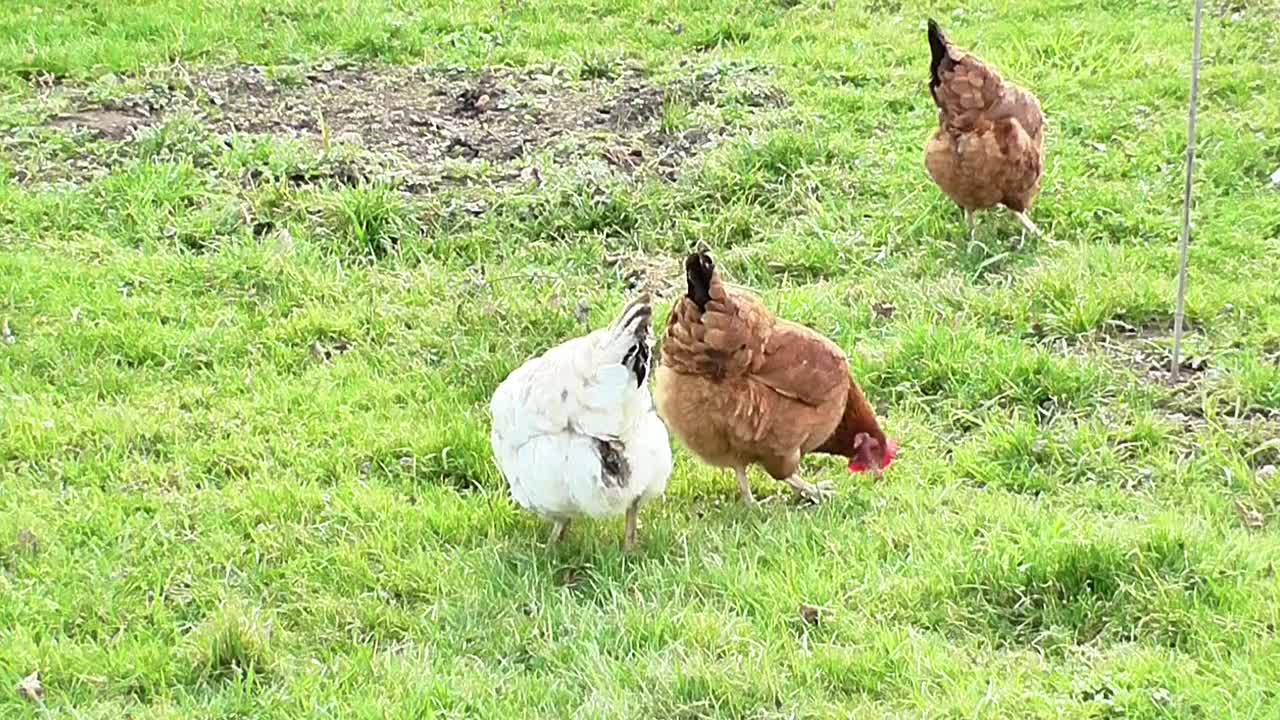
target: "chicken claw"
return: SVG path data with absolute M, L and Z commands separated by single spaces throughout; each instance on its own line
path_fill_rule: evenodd
M 815 484 L 807 483 L 796 476 L 788 477 L 784 482 L 791 487 L 799 499 L 815 504 L 819 504 L 835 495 L 835 485 L 830 481 L 821 481 Z

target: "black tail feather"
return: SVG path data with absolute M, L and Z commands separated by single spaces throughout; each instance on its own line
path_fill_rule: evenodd
M 623 364 L 628 367 L 636 378 L 638 388 L 643 386 L 650 370 L 651 356 L 651 351 L 646 337 L 638 337 L 636 342 L 627 352 L 623 360 Z
M 698 252 L 688 256 L 685 264 L 688 287 L 687 296 L 696 304 L 700 311 L 705 311 L 706 306 L 710 299 L 710 287 L 715 268 L 715 264 L 706 252 Z
M 624 311 L 617 325 L 617 332 L 628 332 L 631 336 L 631 344 L 624 355 L 622 364 L 630 369 L 637 380 L 637 388 L 643 385 L 650 371 L 651 358 L 650 337 L 652 317 L 652 307 L 650 303 L 649 296 L 645 294 L 635 299 Z
M 930 86 L 931 90 L 935 90 L 941 82 L 939 74 L 940 67 L 943 61 L 947 56 L 947 50 L 948 42 L 939 25 L 932 19 L 928 19 L 928 37 L 931 51 Z

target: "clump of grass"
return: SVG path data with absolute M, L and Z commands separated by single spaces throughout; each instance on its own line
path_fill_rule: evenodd
M 620 74 L 621 58 L 615 55 L 600 51 L 592 51 L 576 57 L 578 67 L 577 72 L 578 77 L 583 80 L 613 80 Z
M 145 128 L 139 132 L 136 141 L 139 159 L 150 162 L 168 162 L 187 161 L 197 165 L 207 164 L 215 157 L 217 140 L 205 125 L 189 113 L 183 113 L 157 126 Z
M 174 231 L 174 238 L 179 247 L 198 253 L 214 252 L 243 233 L 248 212 L 243 203 L 229 198 L 219 197 L 209 204 L 192 213 L 188 221 L 177 226 Z
M 276 655 L 273 645 L 273 626 L 259 610 L 246 608 L 239 600 L 232 600 L 217 607 L 186 639 L 188 659 L 194 676 L 206 682 L 236 680 L 249 676 L 260 676 L 272 672 L 276 664 Z
M 669 135 L 678 135 L 691 127 L 691 111 L 689 105 L 676 99 L 668 99 L 664 101 L 659 126 L 661 131 Z
M 387 185 L 379 184 L 368 184 L 346 189 L 334 196 L 327 210 L 334 252 L 340 256 L 351 260 L 368 261 L 378 260 L 398 252 L 402 242 L 413 235 L 415 222 L 408 201 Z

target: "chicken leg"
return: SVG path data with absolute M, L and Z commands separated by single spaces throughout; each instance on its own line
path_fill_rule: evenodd
M 567 533 L 569 525 L 569 520 L 557 520 L 553 522 L 552 530 L 547 545 L 554 546 L 563 540 Z
M 749 507 L 755 507 L 757 504 L 750 487 L 748 475 L 745 467 L 735 468 L 735 473 L 739 489 L 742 502 Z
M 967 226 L 969 231 L 969 239 L 970 243 L 974 242 L 976 237 L 976 210 L 966 208 L 963 209 Z
M 792 488 L 798 498 L 816 504 L 834 496 L 834 484 L 829 481 L 822 481 L 816 484 L 811 484 L 804 481 L 795 474 L 782 481 Z
M 637 543 L 637 528 L 638 522 L 639 500 L 638 498 L 627 508 L 625 519 L 625 525 L 623 547 L 624 552 L 629 552 L 634 550 Z

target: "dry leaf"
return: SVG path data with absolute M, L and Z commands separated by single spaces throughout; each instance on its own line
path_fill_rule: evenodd
M 42 705 L 45 695 L 45 690 L 43 685 L 40 680 L 38 670 L 19 681 L 16 687 L 17 694 L 25 700 Z
M 815 606 L 807 604 L 801 604 L 799 611 L 801 619 L 808 625 L 816 625 L 820 622 L 822 614 L 821 609 Z
M 575 316 L 579 324 L 586 326 L 589 322 L 590 316 L 590 307 L 583 301 L 579 301 L 575 311 Z
M 1251 508 L 1240 501 L 1236 499 L 1235 506 L 1237 511 L 1246 526 L 1253 529 L 1258 529 L 1264 527 L 1265 523 L 1265 518 L 1263 514 Z

